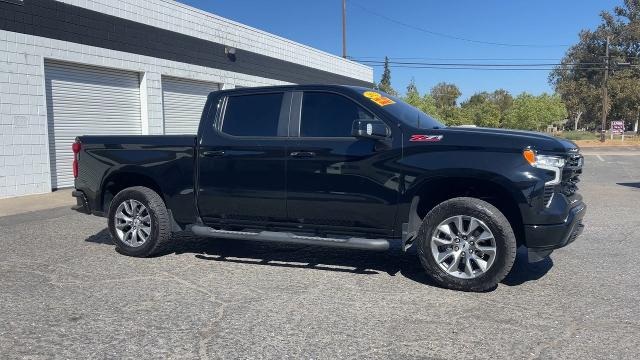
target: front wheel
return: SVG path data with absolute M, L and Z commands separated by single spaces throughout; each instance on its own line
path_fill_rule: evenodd
M 424 219 L 418 235 L 418 256 L 428 275 L 440 285 L 447 288 L 466 291 L 484 291 L 494 287 L 508 274 L 515 260 L 516 252 L 516 240 L 510 224 L 506 218 L 497 208 L 485 201 L 475 198 L 461 197 L 448 200 L 434 207 Z
M 169 215 L 162 198 L 154 191 L 145 187 L 138 186 L 124 189 L 117 194 L 113 199 L 110 206 L 108 217 L 109 230 L 117 248 L 122 254 L 138 257 L 145 257 L 158 253 L 169 240 L 171 235 Z

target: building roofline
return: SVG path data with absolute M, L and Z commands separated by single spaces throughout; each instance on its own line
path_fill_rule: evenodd
M 206 11 L 174 0 L 155 0 L 157 1 L 179 7 L 189 11 L 193 11 L 202 15 L 210 17 L 219 21 L 226 22 L 260 34 L 268 36 L 274 39 L 286 42 L 293 45 L 298 46 L 317 53 L 358 66 L 366 70 L 372 69 L 371 67 L 349 59 L 346 59 L 340 56 L 294 41 L 272 33 L 262 30 L 253 27 Z

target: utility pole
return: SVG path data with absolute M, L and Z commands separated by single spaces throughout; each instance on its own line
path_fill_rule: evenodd
M 342 56 L 343 58 L 347 58 L 346 37 L 346 0 L 342 0 L 342 38 L 343 42 L 342 51 Z
M 605 59 L 604 76 L 602 87 L 603 95 L 603 100 L 601 134 L 600 141 L 605 142 L 606 123 L 608 108 L 608 80 L 610 63 L 609 54 L 610 38 L 611 37 L 607 36 L 606 41 Z

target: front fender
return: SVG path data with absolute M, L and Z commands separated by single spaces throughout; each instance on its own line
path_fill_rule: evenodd
M 503 188 L 513 196 L 518 203 L 530 203 L 531 198 L 541 181 L 534 168 L 526 163 L 519 152 L 444 151 L 432 151 L 428 152 L 415 152 L 405 155 L 401 162 L 407 170 L 405 174 L 405 190 L 403 194 L 403 200 L 409 200 L 429 183 L 443 179 L 464 178 L 491 182 Z
M 520 216 L 532 206 L 532 199 L 543 193 L 543 186 L 544 182 L 537 170 L 524 161 L 520 152 L 503 150 L 489 151 L 483 151 L 460 148 L 420 147 L 413 147 L 408 149 L 400 162 L 404 171 L 401 181 L 401 194 L 399 204 L 398 221 L 395 228 L 401 230 L 403 223 L 409 223 L 411 218 L 411 203 L 416 201 L 422 194 L 431 193 L 446 192 L 448 186 L 457 182 L 462 182 L 466 184 L 489 184 L 499 190 L 501 196 L 508 196 L 511 202 L 516 203 L 520 211 Z M 402 229 L 410 233 L 412 229 Z

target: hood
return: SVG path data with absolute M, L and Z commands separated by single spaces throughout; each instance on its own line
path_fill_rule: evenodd
M 491 144 L 492 147 L 505 147 L 512 148 L 516 147 L 521 149 L 530 147 L 538 151 L 556 153 L 579 152 L 578 146 L 573 142 L 542 133 L 530 131 L 503 129 L 472 127 L 450 127 L 443 129 L 443 134 L 448 133 L 454 137 L 463 139 L 470 144 L 474 143 L 485 144 Z

